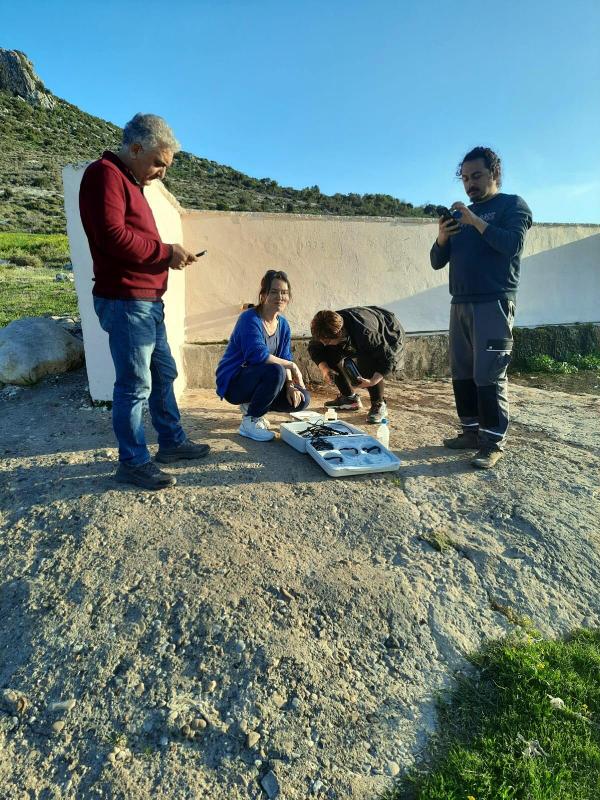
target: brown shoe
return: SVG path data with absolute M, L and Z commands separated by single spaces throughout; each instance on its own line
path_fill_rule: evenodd
M 471 461 L 471 465 L 480 469 L 488 469 L 493 467 L 504 455 L 503 451 L 492 447 L 482 447 Z
M 471 432 L 467 432 L 463 431 L 454 438 L 444 439 L 443 443 L 446 448 L 453 449 L 473 449 L 477 450 L 479 447 L 478 434 Z

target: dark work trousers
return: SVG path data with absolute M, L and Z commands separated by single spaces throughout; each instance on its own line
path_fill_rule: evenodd
M 261 417 L 269 411 L 286 412 L 303 410 L 310 404 L 310 395 L 306 389 L 296 387 L 302 395 L 302 401 L 297 408 L 292 407 L 287 398 L 285 385 L 286 377 L 286 370 L 282 365 L 267 363 L 242 367 L 236 375 L 230 381 L 225 397 L 228 402 L 235 405 L 249 403 L 248 414 L 253 417 Z
M 479 303 L 459 303 L 451 305 L 449 340 L 451 373 L 457 410 L 464 432 L 478 432 L 480 443 L 485 446 L 493 445 L 498 449 L 503 449 L 509 423 L 509 414 L 507 370 L 511 357 L 513 344 L 512 331 L 515 309 L 514 303 L 507 299 Z
M 376 372 L 384 374 L 386 370 L 378 362 L 367 355 L 352 353 L 347 346 L 341 345 L 325 346 L 326 362 L 330 368 L 339 373 L 333 378 L 341 396 L 349 396 L 355 393 L 355 389 L 348 380 L 340 368 L 341 361 L 349 355 L 356 362 L 361 376 L 368 379 Z M 368 392 L 372 404 L 384 400 L 384 380 L 372 387 L 368 387 Z

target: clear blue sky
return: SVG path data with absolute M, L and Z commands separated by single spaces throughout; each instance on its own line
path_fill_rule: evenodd
M 122 125 L 138 110 L 166 116 L 186 150 L 234 167 L 255 177 L 269 177 L 297 188 L 318 184 L 323 192 L 385 192 L 416 204 L 463 199 L 462 188 L 453 177 L 456 164 L 469 147 L 483 143 L 497 149 L 505 163 L 504 190 L 524 196 L 538 221 L 600 222 L 600 4 L 597 0 L 507 0 L 503 2 L 376 0 L 204 0 L 72 2 L 68 0 L 0 0 L 0 47 L 25 51 L 50 90 L 86 111 Z

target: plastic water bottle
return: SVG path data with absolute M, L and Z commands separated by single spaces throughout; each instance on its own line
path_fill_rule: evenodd
M 383 418 L 381 422 L 377 429 L 376 436 L 377 440 L 386 448 L 389 448 L 389 444 L 390 432 L 388 420 L 387 418 Z

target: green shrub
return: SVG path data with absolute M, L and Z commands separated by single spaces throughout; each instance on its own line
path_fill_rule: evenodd
M 54 177 L 47 175 L 40 175 L 33 178 L 31 182 L 33 186 L 41 188 L 51 189 L 55 186 L 56 180 Z
M 578 366 L 567 361 L 555 361 L 551 356 L 545 355 L 538 355 L 526 358 L 524 366 L 526 371 L 531 372 L 536 372 L 560 374 L 572 374 L 578 372 Z
M 528 369 L 526 363 L 529 358 L 541 354 L 546 354 L 550 356 L 556 361 L 568 361 L 571 354 L 576 353 L 581 354 L 598 353 L 600 346 L 600 327 L 590 323 L 581 324 L 541 326 L 533 329 L 515 328 L 513 332 L 514 340 L 513 360 L 511 365 L 513 370 Z
M 581 370 L 593 371 L 600 370 L 600 351 L 596 351 L 585 355 L 578 353 L 567 354 L 564 360 L 559 361 L 546 354 L 540 355 L 530 356 L 524 359 L 523 364 L 524 371 L 541 373 L 562 374 L 573 374 Z
M 0 259 L 4 259 L 21 266 L 33 266 L 37 267 L 46 266 L 58 269 L 70 261 L 68 238 L 63 235 L 45 235 L 18 233 L 0 233 Z
M 572 355 L 567 358 L 568 363 L 577 367 L 578 369 L 591 371 L 600 370 L 600 352 L 588 354 L 587 355 L 577 354 Z
M 525 367 L 528 371 L 535 372 L 553 372 L 552 368 L 555 363 L 554 359 L 548 355 L 538 355 L 525 358 Z
M 28 253 L 24 251 L 16 251 L 8 255 L 8 259 L 13 265 L 24 267 L 34 267 L 39 268 L 43 267 L 43 263 L 40 257 L 32 253 Z

